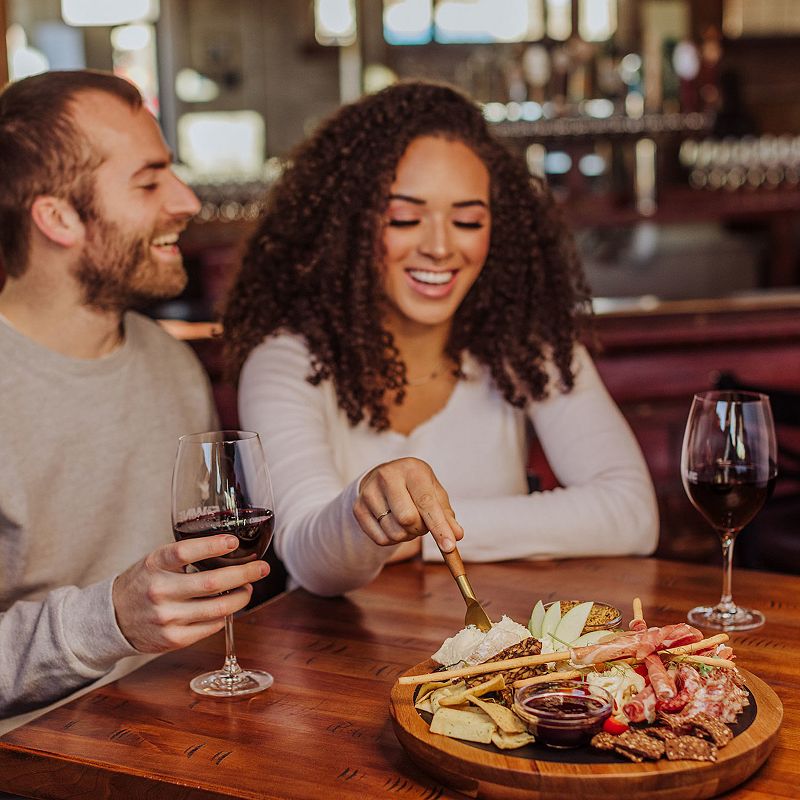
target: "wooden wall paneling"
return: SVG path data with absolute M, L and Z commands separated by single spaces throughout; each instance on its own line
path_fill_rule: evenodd
M 5 33 L 7 28 L 7 17 L 6 0 L 0 0 L 0 86 L 5 85 L 9 78 L 6 39 Z

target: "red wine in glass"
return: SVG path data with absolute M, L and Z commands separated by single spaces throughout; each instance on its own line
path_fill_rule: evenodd
M 222 556 L 209 558 L 192 564 L 197 570 L 215 569 L 226 565 L 247 563 L 262 557 L 271 541 L 274 525 L 274 515 L 271 509 L 257 508 L 245 508 L 233 511 L 229 510 L 198 515 L 177 524 L 173 527 L 174 538 L 178 541 L 191 538 L 228 534 L 236 536 L 239 541 L 239 545 L 236 550 Z
M 238 538 L 238 547 L 225 555 L 201 560 L 192 565 L 199 570 L 211 570 L 227 566 L 243 564 L 262 558 L 271 540 L 274 524 L 272 488 L 259 437 L 254 432 L 226 430 L 184 436 L 180 438 L 172 482 L 172 516 L 174 537 L 178 541 L 221 534 L 232 534 Z M 221 697 L 232 697 L 256 693 L 272 686 L 273 678 L 268 672 L 240 668 L 235 652 L 232 615 L 225 618 L 226 659 L 222 669 L 202 674 L 191 680 L 190 687 L 199 694 Z
M 751 521 L 771 495 L 777 475 L 775 430 L 768 396 L 758 393 L 722 391 L 714 391 L 695 395 L 687 423 L 682 449 L 681 470 L 684 487 L 691 502 L 719 534 L 723 552 L 723 588 L 720 602 L 715 607 L 703 606 L 693 608 L 688 615 L 689 621 L 698 626 L 724 630 L 747 630 L 763 625 L 764 615 L 759 611 L 736 606 L 732 597 L 732 562 L 735 539 L 741 529 Z
M 703 515 L 715 529 L 732 530 L 740 530 L 752 520 L 772 494 L 776 478 L 775 474 L 760 481 L 751 467 L 730 465 L 721 462 L 716 469 L 707 470 L 705 474 L 693 475 L 687 479 L 686 490 L 692 503 Z

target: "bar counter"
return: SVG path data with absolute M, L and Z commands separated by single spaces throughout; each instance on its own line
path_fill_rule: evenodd
M 400 746 L 389 721 L 389 695 L 396 678 L 431 655 L 444 639 L 463 626 L 464 609 L 455 584 L 444 566 L 414 561 L 390 566 L 369 586 L 341 598 L 325 599 L 297 590 L 280 596 L 236 621 L 237 652 L 243 665 L 266 669 L 275 676 L 275 686 L 246 700 L 233 701 L 196 697 L 187 686 L 192 675 L 221 665 L 224 645 L 220 634 L 184 650 L 161 656 L 139 670 L 49 712 L 0 738 L 0 789 L 36 798 L 305 798 L 418 798 L 426 800 L 464 797 L 418 769 Z M 719 599 L 720 568 L 655 559 L 617 558 L 468 565 L 472 584 L 493 620 L 505 613 L 524 623 L 537 599 L 575 598 L 605 600 L 623 609 L 628 623 L 633 596 L 641 597 L 649 625 L 683 621 L 690 606 Z M 744 800 L 797 798 L 800 768 L 800 577 L 738 570 L 733 577 L 736 600 L 760 608 L 768 619 L 763 629 L 730 636 L 739 664 L 769 684 L 781 700 L 785 711 L 775 750 L 758 773 L 723 797 Z M 477 786 L 466 787 L 468 796 L 480 796 Z

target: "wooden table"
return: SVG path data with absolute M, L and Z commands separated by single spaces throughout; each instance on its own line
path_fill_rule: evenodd
M 415 768 L 394 737 L 387 709 L 391 685 L 406 669 L 430 656 L 444 638 L 462 626 L 464 609 L 456 588 L 444 566 L 415 563 L 392 565 L 370 586 L 342 598 L 322 599 L 297 591 L 281 596 L 236 622 L 238 654 L 243 664 L 266 668 L 275 675 L 275 686 L 261 694 L 238 702 L 195 697 L 186 684 L 194 674 L 222 664 L 223 641 L 219 634 L 186 650 L 159 657 L 136 672 L 58 708 L 0 738 L 0 789 L 39 798 L 299 798 L 387 798 L 431 800 L 461 797 Z M 640 596 L 651 625 L 681 621 L 692 604 L 717 600 L 721 576 L 716 568 L 652 559 L 613 559 L 469 565 L 471 581 L 493 619 L 504 613 L 525 622 L 536 599 L 572 598 L 606 600 L 628 611 L 632 596 Z M 768 682 L 782 699 L 785 716 L 776 749 L 760 772 L 726 797 L 766 800 L 797 797 L 800 785 L 800 578 L 739 570 L 734 579 L 735 597 L 766 612 L 768 622 L 761 630 L 731 636 L 740 664 Z

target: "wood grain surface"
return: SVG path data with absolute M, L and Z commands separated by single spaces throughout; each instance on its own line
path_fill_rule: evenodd
M 387 798 L 431 800 L 479 796 L 479 783 L 466 777 L 429 776 L 412 762 L 395 735 L 389 712 L 390 693 L 397 678 L 424 660 L 463 624 L 463 603 L 446 567 L 415 562 L 388 566 L 374 583 L 343 598 L 316 598 L 301 590 L 284 595 L 236 621 L 237 651 L 243 665 L 265 668 L 275 676 L 275 685 L 264 693 L 237 701 L 200 698 L 189 691 L 188 680 L 196 673 L 221 665 L 224 645 L 220 635 L 155 660 L 134 673 L 65 704 L 0 738 L 0 790 L 37 798 L 180 798 L 302 798 L 312 800 Z M 691 605 L 717 600 L 720 586 L 719 568 L 652 559 L 618 559 L 469 565 L 471 583 L 492 620 L 504 613 L 524 623 L 535 601 L 571 598 L 605 600 L 624 609 L 626 624 L 631 615 L 631 598 L 640 595 L 649 624 L 680 622 Z M 779 696 L 785 711 L 774 751 L 754 776 L 722 797 L 748 800 L 798 798 L 800 774 L 800 577 L 738 570 L 733 580 L 736 599 L 762 609 L 768 620 L 762 629 L 730 637 L 740 665 L 764 680 Z M 686 787 L 685 798 L 699 797 L 691 785 Z

